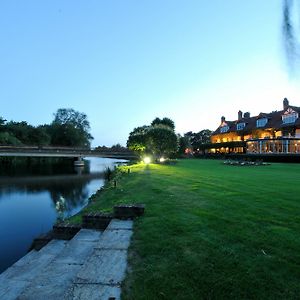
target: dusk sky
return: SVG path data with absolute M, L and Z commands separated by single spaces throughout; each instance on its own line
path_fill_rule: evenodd
M 93 146 L 101 145 L 126 144 L 127 137 L 134 127 L 148 124 L 156 117 L 170 117 L 175 123 L 177 132 L 182 134 L 188 131 L 196 132 L 207 128 L 215 131 L 223 114 L 229 120 L 236 120 L 238 109 L 256 115 L 260 112 L 269 112 L 282 109 L 282 100 L 286 96 L 292 105 L 300 106 L 300 78 L 290 74 L 285 57 L 281 30 L 282 24 L 282 0 L 253 0 L 249 1 L 233 0 L 188 0 L 184 1 L 170 0 L 81 0 L 25 0 L 1 0 L 0 5 L 0 78 L 1 86 L 0 90 L 1 116 L 7 120 L 26 121 L 33 126 L 52 122 L 54 114 L 58 108 L 71 108 L 87 114 L 91 127 L 91 133 L 94 137 Z

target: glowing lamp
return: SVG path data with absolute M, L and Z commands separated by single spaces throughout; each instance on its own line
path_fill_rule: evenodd
M 149 157 L 144 157 L 144 159 L 143 160 L 145 164 L 149 164 L 151 162 L 151 158 Z
M 163 158 L 162 156 L 159 160 L 160 162 L 164 162 L 165 160 L 164 156 Z

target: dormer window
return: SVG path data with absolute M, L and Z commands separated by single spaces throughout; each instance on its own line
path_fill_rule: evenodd
M 293 110 L 290 108 L 289 107 L 282 117 L 282 120 L 283 124 L 287 124 L 294 123 L 298 117 L 298 113 Z
M 243 130 L 244 129 L 246 124 L 244 123 L 238 123 L 237 126 L 237 130 Z
M 220 128 L 220 132 L 223 133 L 227 132 L 229 130 L 229 126 L 227 125 L 225 125 Z
M 267 118 L 261 118 L 257 120 L 256 123 L 256 127 L 263 127 L 267 124 L 268 120 Z

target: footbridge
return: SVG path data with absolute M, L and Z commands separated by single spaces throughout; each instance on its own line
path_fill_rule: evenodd
M 137 155 L 130 151 L 126 152 L 122 151 L 123 152 L 107 151 L 99 151 L 94 149 L 84 148 L 60 147 L 55 147 L 33 146 L 23 146 L 17 147 L 13 146 L 0 146 L 0 157 L 6 157 L 10 156 L 21 157 L 71 157 L 79 159 L 86 157 L 101 157 L 106 158 L 129 159 L 137 159 Z

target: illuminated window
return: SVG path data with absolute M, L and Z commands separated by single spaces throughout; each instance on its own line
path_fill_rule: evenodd
M 268 119 L 267 121 L 267 118 L 260 118 L 262 119 L 258 119 L 256 122 L 256 127 L 264 127 L 267 123 Z
M 237 130 L 243 130 L 245 127 L 245 123 L 238 123 L 237 126 Z
M 298 115 L 295 111 L 294 113 L 283 115 L 282 118 L 283 124 L 294 123 L 298 117 Z
M 220 128 L 220 132 L 223 133 L 227 132 L 229 130 L 229 126 L 227 125 L 224 126 Z

